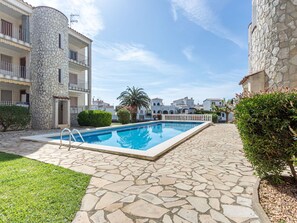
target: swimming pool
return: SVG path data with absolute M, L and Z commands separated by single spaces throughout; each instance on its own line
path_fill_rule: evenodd
M 145 124 L 137 126 L 132 126 L 112 129 L 108 131 L 104 131 L 100 130 L 91 132 L 82 133 L 82 137 L 86 143 L 124 148 L 126 148 L 145 151 L 182 133 L 202 124 L 202 122 L 190 122 L 186 123 L 182 122 L 158 122 L 160 123 Z M 82 141 L 78 134 L 74 134 L 74 136 L 78 142 L 82 142 Z M 69 135 L 63 136 L 63 140 L 69 140 Z M 53 137 L 53 139 L 60 139 L 59 135 L 58 137 Z
M 77 141 L 72 143 L 72 146 L 87 149 L 93 150 L 137 157 L 151 160 L 155 159 L 165 152 L 183 142 L 187 139 L 210 125 L 210 122 L 176 121 L 153 121 L 155 122 L 140 123 L 121 126 L 81 130 L 82 138 L 83 136 L 85 142 L 82 141 L 78 134 L 73 134 Z M 40 141 L 55 144 L 60 144 L 60 134 L 48 134 L 46 135 L 33 136 L 27 137 L 22 138 L 26 140 Z M 69 144 L 69 136 L 66 132 L 62 138 L 62 142 L 65 146 Z

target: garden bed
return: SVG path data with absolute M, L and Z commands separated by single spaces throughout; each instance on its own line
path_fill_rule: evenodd
M 268 216 L 272 223 L 297 223 L 297 186 L 296 182 L 294 182 L 293 178 L 287 177 L 282 177 L 283 183 L 279 184 L 273 184 L 266 180 L 261 180 L 259 188 L 259 197 L 260 203 L 262 207 Z

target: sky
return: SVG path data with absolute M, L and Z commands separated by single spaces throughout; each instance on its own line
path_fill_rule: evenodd
M 116 99 L 128 86 L 142 87 L 151 99 L 157 97 L 164 99 L 165 104 L 169 104 L 174 100 L 188 96 L 201 104 L 205 98 L 231 98 L 242 90 L 238 83 L 248 73 L 248 38 L 247 29 L 251 19 L 251 0 L 117 0 L 26 0 L 34 6 L 45 5 L 60 9 L 67 17 L 71 14 L 79 14 L 78 23 L 72 24 L 73 28 L 93 39 L 92 64 L 92 96 L 114 105 L 120 104 Z

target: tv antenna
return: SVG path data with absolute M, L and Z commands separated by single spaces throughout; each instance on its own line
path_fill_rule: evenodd
M 78 23 L 78 21 L 77 17 L 79 17 L 79 14 L 70 14 L 70 29 L 73 23 Z

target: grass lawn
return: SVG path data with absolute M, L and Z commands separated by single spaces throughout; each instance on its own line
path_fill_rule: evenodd
M 71 222 L 79 209 L 81 200 L 89 183 L 91 176 L 79 173 L 63 168 L 18 156 L 0 152 L 0 222 L 11 222 L 15 223 L 34 222 Z

